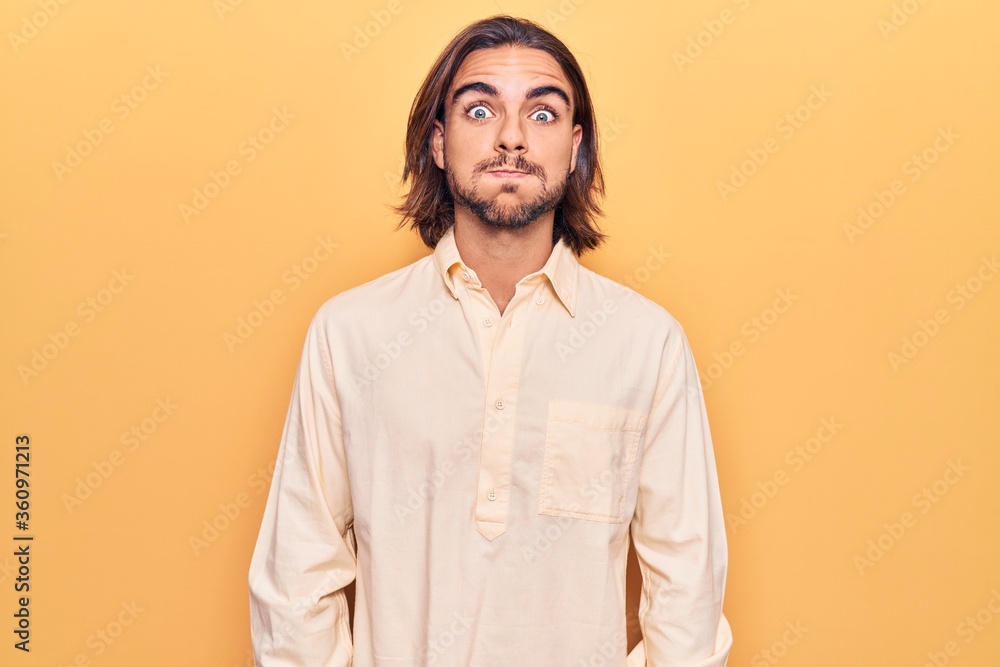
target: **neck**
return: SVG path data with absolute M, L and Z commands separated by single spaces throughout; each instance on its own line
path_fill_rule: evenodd
M 476 216 L 466 209 L 456 206 L 455 215 L 455 242 L 462 260 L 475 271 L 502 314 L 505 306 L 513 296 L 516 283 L 525 276 L 542 268 L 550 256 L 554 246 L 552 239 L 554 212 L 550 212 L 537 219 L 527 226 L 519 229 L 496 228 L 486 225 Z

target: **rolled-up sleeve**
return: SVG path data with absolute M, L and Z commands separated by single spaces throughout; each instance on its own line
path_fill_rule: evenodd
M 639 618 L 643 639 L 630 655 L 629 664 L 657 667 L 721 667 L 726 664 L 732 642 L 731 629 L 722 611 L 727 569 L 727 544 L 715 462 L 705 405 L 693 356 L 683 330 L 678 329 L 670 334 L 664 349 L 657 387 L 647 422 L 647 434 L 640 463 L 637 502 L 630 530 L 642 576 Z
M 346 464 L 340 414 L 331 360 L 321 312 L 310 323 L 295 381 L 262 522 L 249 570 L 249 582 L 252 645 L 256 664 L 262 667 L 347 667 L 352 663 L 353 649 L 345 589 L 356 577 L 356 549 L 352 530 L 353 511 Z

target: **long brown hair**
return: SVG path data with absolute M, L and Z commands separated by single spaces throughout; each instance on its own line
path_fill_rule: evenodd
M 542 50 L 555 58 L 573 87 L 573 124 L 581 124 L 583 131 L 574 171 L 569 175 L 566 194 L 554 213 L 553 242 L 562 237 L 577 256 L 600 245 L 607 237 L 596 228 L 596 216 L 603 215 L 596 197 L 605 195 L 604 182 L 598 154 L 598 133 L 593 104 L 582 72 L 574 56 L 558 38 L 534 22 L 507 15 L 497 15 L 471 24 L 458 33 L 438 57 L 423 83 L 411 107 L 405 143 L 405 160 L 401 183 L 412 177 L 412 184 L 402 203 L 392 209 L 403 216 L 396 229 L 402 228 L 409 219 L 426 245 L 433 249 L 442 236 L 454 223 L 454 202 L 448 187 L 444 170 L 438 169 L 431 156 L 430 141 L 434 120 L 445 122 L 445 98 L 456 73 L 467 55 L 476 50 L 507 46 L 518 46 Z

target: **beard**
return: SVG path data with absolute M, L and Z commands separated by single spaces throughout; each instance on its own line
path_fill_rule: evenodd
M 549 189 L 545 174 L 537 167 L 526 163 L 523 158 L 519 157 L 514 160 L 512 165 L 500 164 L 490 164 L 480 167 L 470 188 L 464 188 L 458 181 L 446 161 L 445 166 L 446 180 L 456 205 L 461 205 L 467 208 L 488 226 L 496 228 L 519 229 L 526 227 L 543 215 L 555 210 L 564 198 L 568 185 L 569 171 L 554 189 Z M 481 196 L 477 189 L 479 179 L 487 170 L 505 167 L 525 171 L 537 177 L 541 183 L 541 191 L 534 199 L 518 204 L 501 205 L 497 199 L 489 200 Z M 515 182 L 503 182 L 500 189 L 500 193 L 516 193 L 520 185 Z

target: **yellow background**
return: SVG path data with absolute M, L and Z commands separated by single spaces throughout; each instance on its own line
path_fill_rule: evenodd
M 7 0 L 1 10 L 0 252 L 3 371 L 0 494 L 0 663 L 7 665 L 250 665 L 246 575 L 306 326 L 319 305 L 331 296 L 416 260 L 428 252 L 411 231 L 394 231 L 406 115 L 430 64 L 459 27 L 502 10 L 539 21 L 567 43 L 585 70 L 602 123 L 609 245 L 582 261 L 598 272 L 629 284 L 673 313 L 686 328 L 704 381 L 729 529 L 730 566 L 725 609 L 736 638 L 729 665 L 927 665 L 1000 665 L 1000 600 L 998 449 L 1000 282 L 989 265 L 1000 249 L 997 196 L 1000 102 L 1000 5 L 990 0 L 805 2 L 790 0 L 694 0 L 682 3 L 429 1 L 305 3 L 256 0 L 162 2 Z M 13 650 L 14 437 L 32 436 L 31 652 Z M 866 229 L 855 227 L 859 206 L 878 212 L 879 195 L 888 204 Z M 339 245 L 325 261 L 317 260 L 319 239 Z M 241 317 L 258 323 L 234 344 Z M 192 215 L 197 191 L 214 195 Z M 925 171 L 911 160 L 926 153 Z

